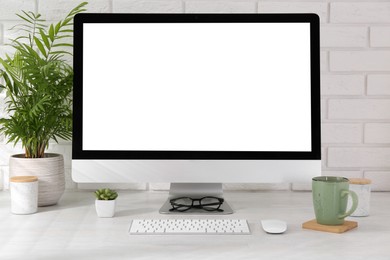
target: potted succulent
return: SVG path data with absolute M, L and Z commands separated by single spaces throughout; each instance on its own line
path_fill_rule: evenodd
M 49 139 L 58 142 L 58 138 L 70 140 L 72 136 L 72 103 L 73 69 L 67 61 L 73 54 L 66 49 L 73 47 L 69 41 L 73 36 L 73 18 L 77 13 L 85 11 L 84 6 L 88 3 L 84 2 L 76 7 L 62 20 L 57 23 L 47 25 L 40 14 L 22 11 L 22 14 L 16 14 L 24 23 L 16 26 L 11 30 L 16 30 L 23 35 L 11 40 L 10 46 L 16 51 L 11 55 L 0 58 L 0 80 L 0 89 L 6 93 L 5 111 L 7 115 L 0 119 L 0 134 L 4 134 L 8 143 L 21 143 L 25 153 L 11 156 L 10 161 L 10 176 L 25 175 L 38 176 L 39 187 L 38 206 L 46 206 L 56 204 L 65 190 L 64 163 L 63 156 L 59 154 L 44 153 L 49 145 Z
M 116 199 L 118 196 L 117 192 L 113 190 L 107 188 L 105 189 L 100 189 L 95 191 L 96 201 L 95 199 L 95 204 L 97 215 L 100 217 L 113 217 L 115 213 L 116 201 Z

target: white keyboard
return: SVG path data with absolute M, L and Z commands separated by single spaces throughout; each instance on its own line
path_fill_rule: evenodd
M 129 231 L 129 235 L 168 235 L 172 234 L 187 235 L 200 234 L 198 235 L 221 234 L 250 234 L 249 226 L 245 219 L 134 219 L 131 224 Z

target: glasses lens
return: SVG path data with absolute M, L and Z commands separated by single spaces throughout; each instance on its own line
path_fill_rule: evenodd
M 219 209 L 219 208 L 222 204 L 223 203 L 223 199 L 218 198 L 214 197 L 204 197 L 200 202 L 201 205 L 204 210 L 212 211 L 215 210 Z
M 191 198 L 183 197 L 181 198 L 179 198 L 170 200 L 170 201 L 172 208 L 170 211 L 174 211 L 172 210 L 179 211 L 185 211 L 191 208 L 192 206 L 192 200 Z
M 180 198 L 172 200 L 171 199 L 171 203 L 174 203 L 175 205 L 186 206 L 190 207 L 192 204 L 192 199 L 188 198 Z

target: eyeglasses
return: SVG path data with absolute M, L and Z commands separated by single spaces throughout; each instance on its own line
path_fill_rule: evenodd
M 222 198 L 221 198 L 209 196 L 198 199 L 193 199 L 189 197 L 182 197 L 169 200 L 172 207 L 169 211 L 174 211 L 183 212 L 188 210 L 192 208 L 201 209 L 208 211 L 216 211 L 221 212 L 224 210 L 220 208 L 224 201 L 224 199 Z M 198 203 L 194 205 L 195 201 L 196 202 Z

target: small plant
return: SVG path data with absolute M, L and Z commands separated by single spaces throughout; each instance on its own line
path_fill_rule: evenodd
M 115 200 L 118 196 L 117 192 L 113 190 L 107 188 L 105 189 L 100 189 L 95 191 L 95 193 L 97 200 Z

